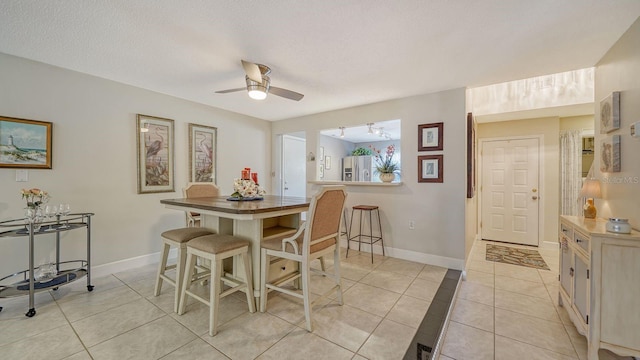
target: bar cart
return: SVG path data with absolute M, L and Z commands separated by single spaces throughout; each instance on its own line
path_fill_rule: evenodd
M 55 220 L 39 222 L 28 221 L 24 218 L 4 221 L 0 222 L 0 237 L 27 237 L 29 249 L 29 268 L 25 270 L 0 278 L 0 297 L 5 298 L 27 295 L 29 296 L 29 309 L 25 315 L 32 318 L 36 313 L 34 302 L 34 293 L 51 289 L 56 290 L 61 286 L 78 280 L 87 275 L 87 290 L 92 291 L 94 287 L 91 283 L 90 259 L 91 229 L 91 218 L 94 213 L 77 213 L 65 215 L 56 215 Z M 82 260 L 60 261 L 60 233 L 83 228 L 86 228 L 86 259 Z M 34 266 L 34 240 L 36 236 L 48 235 L 55 234 L 56 238 L 55 251 L 56 261 L 48 268 Z M 8 285 L 1 285 L 12 281 L 16 281 Z

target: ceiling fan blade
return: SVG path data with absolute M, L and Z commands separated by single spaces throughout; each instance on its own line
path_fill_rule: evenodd
M 234 92 L 245 90 L 246 90 L 246 87 L 241 87 L 243 88 L 227 89 L 228 90 L 215 91 L 215 93 L 219 93 L 222 94 Z
M 262 74 L 258 65 L 254 63 L 248 62 L 244 60 L 241 60 L 244 70 L 247 76 L 252 80 L 259 83 L 262 83 Z
M 271 86 L 269 89 L 269 93 L 272 94 L 296 101 L 300 101 L 304 96 L 304 95 L 293 91 L 277 87 L 275 87 Z

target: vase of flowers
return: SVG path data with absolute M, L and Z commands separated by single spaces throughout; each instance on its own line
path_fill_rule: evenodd
M 393 144 L 386 147 L 386 150 L 383 157 L 381 150 L 374 148 L 376 147 L 371 146 L 376 160 L 376 170 L 379 175 L 381 181 L 388 183 L 394 181 L 396 175 L 400 170 L 398 163 L 393 159 L 395 151 L 395 145 Z
M 40 230 L 41 223 L 43 220 L 43 212 L 41 206 L 47 202 L 48 202 L 50 195 L 45 191 L 35 188 L 31 189 L 22 189 L 21 194 L 22 198 L 26 200 L 25 216 L 27 221 L 33 226 L 33 230 L 36 231 Z
M 248 179 L 234 179 L 234 193 L 231 194 L 231 197 L 241 200 L 248 200 L 261 199 L 266 193 L 266 191 L 252 180 Z

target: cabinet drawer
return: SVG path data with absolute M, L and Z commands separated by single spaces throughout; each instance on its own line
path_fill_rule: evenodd
M 271 262 L 269 266 L 268 279 L 266 279 L 270 282 L 277 280 L 293 273 L 297 271 L 298 267 L 298 263 L 294 261 L 285 259 L 280 259 Z
M 573 229 L 571 226 L 561 222 L 560 225 L 560 234 L 563 235 L 564 235 L 570 239 L 573 238 Z
M 580 247 L 588 254 L 590 249 L 589 250 L 590 237 L 577 231 L 574 231 L 573 238 L 574 242 Z

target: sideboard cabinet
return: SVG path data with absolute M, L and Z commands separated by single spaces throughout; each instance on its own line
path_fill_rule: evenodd
M 618 234 L 606 232 L 606 219 L 589 219 L 573 216 L 561 216 L 559 238 L 560 245 L 559 294 L 559 304 L 565 308 L 578 331 L 588 339 L 588 360 L 598 360 L 598 348 L 607 349 L 619 355 L 640 357 L 640 232 L 634 231 L 630 234 Z

